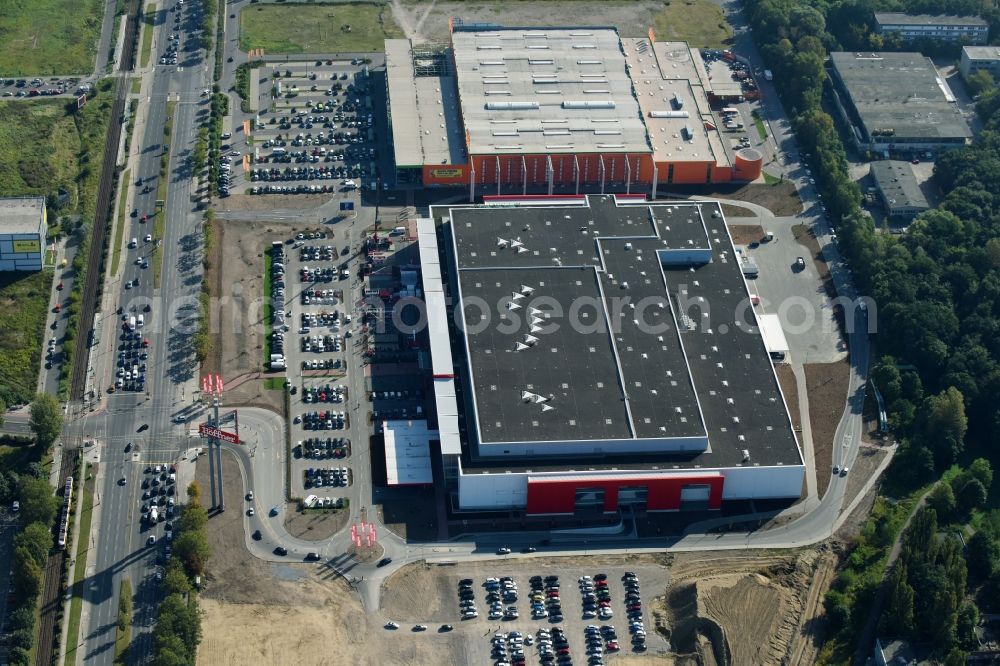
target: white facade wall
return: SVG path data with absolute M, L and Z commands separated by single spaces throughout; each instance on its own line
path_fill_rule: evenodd
M 459 475 L 459 500 L 461 508 L 467 510 L 490 510 L 526 507 L 528 477 L 558 478 L 570 476 L 575 477 L 585 476 L 594 478 L 609 477 L 619 478 L 630 473 L 646 477 L 655 474 L 661 476 L 681 475 L 686 476 L 699 473 L 720 472 L 725 478 L 723 500 L 798 498 L 802 491 L 805 469 L 802 464 L 768 467 L 743 467 L 712 469 L 644 470 L 603 470 L 590 473 L 580 470 L 542 474 L 532 472 Z
M 653 438 L 633 438 L 617 440 L 578 440 L 519 442 L 480 442 L 479 448 L 481 456 L 501 458 L 507 457 L 520 458 L 542 455 L 583 456 L 602 456 L 615 453 L 656 453 L 699 452 L 706 451 L 708 447 L 707 435 L 693 437 Z M 516 465 L 524 465 L 524 460 L 517 460 Z

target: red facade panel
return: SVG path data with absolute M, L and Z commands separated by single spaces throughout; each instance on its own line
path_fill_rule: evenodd
M 710 489 L 708 505 L 710 509 L 720 509 L 725 478 L 721 474 L 711 475 L 677 475 L 641 476 L 626 478 L 606 479 L 554 478 L 550 479 L 532 478 L 528 480 L 526 509 L 528 514 L 569 514 L 574 512 L 577 490 L 599 488 L 604 490 L 604 513 L 613 512 L 618 509 L 618 492 L 623 487 L 645 487 L 647 491 L 647 511 L 675 511 L 680 509 L 682 491 L 685 487 L 708 485 Z

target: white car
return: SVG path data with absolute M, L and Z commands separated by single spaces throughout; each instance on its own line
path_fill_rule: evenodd
M 512 550 L 508 547 L 499 547 L 497 550 L 497 554 L 503 555 L 510 554 Z

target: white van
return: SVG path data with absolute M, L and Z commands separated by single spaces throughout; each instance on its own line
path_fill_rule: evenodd
M 130 241 L 129 244 L 129 248 L 132 249 L 137 248 L 138 243 L 137 238 L 133 237 Z
M 357 184 L 352 180 L 345 180 L 343 184 L 345 189 L 352 190 L 357 188 Z
M 137 317 L 137 327 L 141 328 L 142 327 L 144 326 L 144 315 L 140 313 Z
M 134 315 L 129 317 L 129 328 L 132 330 L 136 329 L 137 324 L 137 320 L 135 316 Z

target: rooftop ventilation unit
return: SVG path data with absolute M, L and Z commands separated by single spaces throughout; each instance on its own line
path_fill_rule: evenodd
M 684 101 L 680 94 L 675 92 L 672 97 L 671 103 L 676 110 L 683 109 Z
M 539 106 L 538 102 L 522 101 L 518 101 L 514 102 L 487 102 L 485 105 L 486 110 L 537 110 Z
M 652 118 L 688 118 L 690 114 L 685 110 L 651 110 L 648 115 Z
M 562 108 L 567 109 L 612 109 L 616 108 L 616 104 L 614 100 L 567 100 L 562 102 Z

